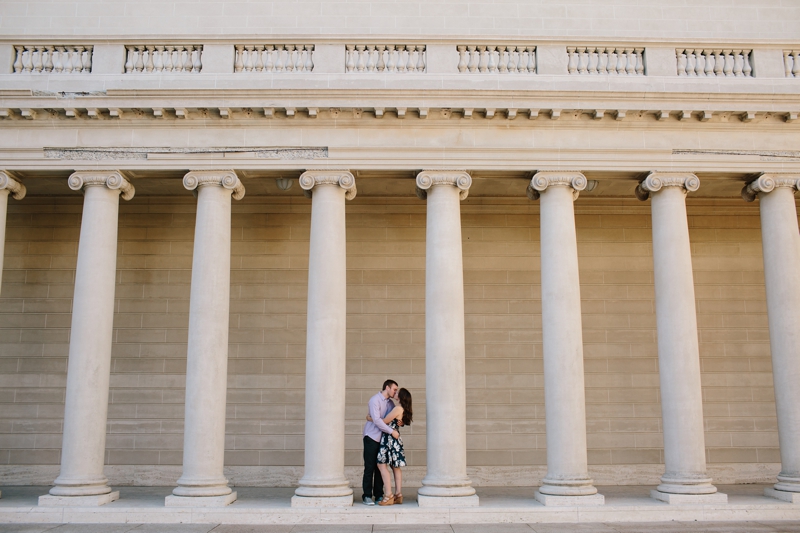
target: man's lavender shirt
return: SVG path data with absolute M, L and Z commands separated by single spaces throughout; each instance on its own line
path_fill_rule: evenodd
M 374 421 L 367 421 L 364 427 L 363 435 L 369 437 L 376 442 L 380 442 L 382 433 L 391 434 L 394 430 L 385 423 L 383 419 L 395 406 L 391 399 L 383 397 L 382 393 L 378 393 L 369 399 L 368 405 L 369 413 Z

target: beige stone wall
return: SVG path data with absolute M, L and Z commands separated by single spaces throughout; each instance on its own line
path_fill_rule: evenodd
M 526 467 L 545 464 L 545 449 L 539 272 L 538 205 L 523 199 L 469 198 L 462 206 L 466 300 L 468 465 Z M 234 205 L 227 446 L 227 466 L 303 465 L 303 430 L 305 309 L 310 202 L 304 199 L 250 196 Z M 139 197 L 121 206 L 117 296 L 106 462 L 111 465 L 179 465 L 181 461 L 185 358 L 195 202 L 188 194 L 178 197 Z M 639 465 L 647 471 L 657 471 L 662 458 L 649 205 L 632 200 L 580 198 L 576 204 L 583 305 L 589 455 L 590 465 Z M 702 361 L 708 458 L 712 465 L 779 462 L 757 207 L 734 200 L 689 199 L 689 207 Z M 10 204 L 0 315 L 0 465 L 51 465 L 58 464 L 73 284 L 81 210 L 80 196 L 58 198 L 32 197 Z M 424 465 L 424 271 L 425 203 L 415 199 L 389 199 L 361 196 L 348 203 L 348 316 L 347 465 L 360 465 L 360 429 L 367 399 L 391 376 L 414 393 L 417 420 L 404 434 L 410 465 Z

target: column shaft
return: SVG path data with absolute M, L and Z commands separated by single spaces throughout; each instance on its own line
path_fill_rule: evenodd
M 0 289 L 2 284 L 5 239 L 7 216 L 8 197 L 10 196 L 18 200 L 23 199 L 26 193 L 26 188 L 20 183 L 10 176 L 6 172 L 0 171 Z

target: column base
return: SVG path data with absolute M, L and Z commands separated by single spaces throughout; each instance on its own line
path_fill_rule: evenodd
M 676 494 L 663 492 L 653 489 L 650 493 L 651 498 L 671 504 L 723 504 L 728 502 L 727 494 L 718 492 L 710 494 Z
M 296 508 L 328 508 L 351 507 L 353 504 L 353 495 L 351 494 L 348 496 L 321 497 L 310 497 L 294 495 L 291 499 L 291 507 Z
M 38 505 L 45 507 L 94 507 L 101 506 L 119 499 L 119 491 L 113 491 L 105 494 L 85 496 L 56 496 L 49 494 L 40 496 L 38 500 Z
M 774 488 L 770 487 L 764 489 L 764 494 L 765 496 L 784 501 L 795 504 L 800 504 L 800 492 L 792 492 L 777 490 Z
M 182 496 L 170 495 L 165 497 L 165 507 L 224 507 L 234 502 L 237 498 L 237 492 L 233 490 L 230 494 L 219 496 Z
M 419 507 L 475 507 L 479 506 L 479 497 L 475 494 L 468 496 L 429 496 L 418 494 L 417 499 Z
M 546 506 L 559 507 L 592 506 L 600 506 L 605 504 L 604 496 L 600 494 L 577 496 L 567 496 L 543 494 L 537 490 L 534 496 L 535 500 Z

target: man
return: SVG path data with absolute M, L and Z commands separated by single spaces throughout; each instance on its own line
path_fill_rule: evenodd
M 368 403 L 369 414 L 372 420 L 366 422 L 363 430 L 364 462 L 364 472 L 362 484 L 363 491 L 362 500 L 365 505 L 374 505 L 383 498 L 383 482 L 380 472 L 377 467 L 377 459 L 381 438 L 383 433 L 391 434 L 395 438 L 399 438 L 399 433 L 387 425 L 383 419 L 395 406 L 391 399 L 396 397 L 398 392 L 398 384 L 392 380 L 385 380 L 382 391 L 371 397 Z

